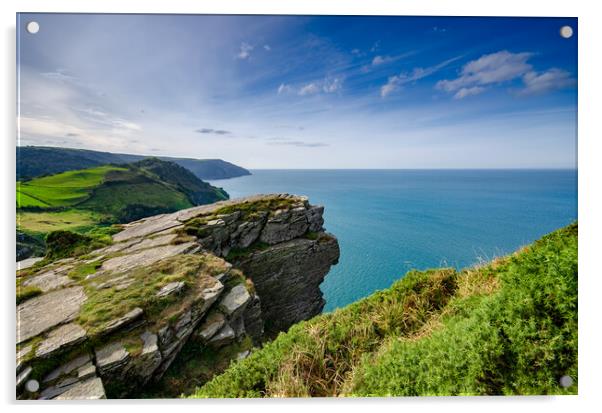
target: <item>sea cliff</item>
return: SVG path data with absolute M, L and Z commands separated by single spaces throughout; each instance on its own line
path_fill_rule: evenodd
M 210 349 L 218 354 L 234 343 L 245 343 L 247 348 L 230 357 L 242 358 L 249 354 L 250 347 L 260 345 L 268 338 L 298 322 L 319 314 L 325 304 L 319 286 L 331 266 L 338 262 L 339 250 L 337 239 L 323 228 L 323 207 L 311 205 L 305 197 L 277 193 L 225 201 L 146 218 L 123 226 L 123 230 L 113 236 L 112 244 L 84 255 L 52 261 L 45 259 L 17 272 L 17 394 L 19 398 L 64 399 L 135 397 L 160 381 L 185 346 Z M 34 379 L 41 386 L 33 392 L 24 384 Z

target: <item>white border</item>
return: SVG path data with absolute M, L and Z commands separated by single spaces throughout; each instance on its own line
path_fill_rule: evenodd
M 305 412 L 316 409 L 340 409 L 363 412 L 373 406 L 379 409 L 392 410 L 452 412 L 505 412 L 509 410 L 558 412 L 594 410 L 602 405 L 602 381 L 599 374 L 602 349 L 600 327 L 602 281 L 598 258 L 600 247 L 596 235 L 602 231 L 600 215 L 602 211 L 599 177 L 602 158 L 600 151 L 599 103 L 601 64 L 600 51 L 602 24 L 593 1 L 545 1 L 505 0 L 498 2 L 467 0 L 423 0 L 419 1 L 385 0 L 283 0 L 246 0 L 198 1 L 172 0 L 160 2 L 133 0 L 106 1 L 94 0 L 80 1 L 4 0 L 0 2 L 2 33 L 2 82 L 3 98 L 0 102 L 3 129 L 2 152 L 3 190 L 1 238 L 4 286 L 3 324 L 10 329 L 0 341 L 5 362 L 1 365 L 2 399 L 10 410 L 61 412 L 73 409 L 91 411 L 140 408 L 153 412 L 162 412 L 174 405 L 178 409 L 212 411 L 236 410 L 241 412 L 268 411 Z M 516 397 L 371 399 L 198 401 L 110 401 L 103 403 L 52 403 L 38 404 L 14 402 L 14 377 L 11 370 L 14 362 L 14 322 L 9 322 L 14 316 L 14 286 L 13 282 L 14 260 L 15 129 L 15 15 L 16 11 L 27 12 L 199 13 L 246 14 L 317 14 L 503 16 L 566 16 L 579 18 L 579 171 L 580 270 L 579 301 L 580 308 L 579 339 L 579 397 Z

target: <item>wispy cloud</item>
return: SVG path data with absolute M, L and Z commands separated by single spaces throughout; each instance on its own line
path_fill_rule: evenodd
M 463 88 L 459 89 L 454 95 L 454 99 L 461 99 L 468 96 L 475 95 L 479 94 L 485 91 L 485 88 L 480 86 L 472 86 L 474 87 Z
M 263 46 L 264 50 L 269 51 L 271 51 L 271 46 L 268 44 L 266 44 Z
M 232 132 L 225 130 L 209 128 L 203 128 L 199 129 L 195 130 L 196 133 L 205 134 L 225 135 L 230 135 Z
M 403 73 L 389 77 L 387 83 L 381 87 L 380 94 L 383 98 L 401 89 L 405 84 L 414 82 L 421 79 L 432 75 L 461 57 L 458 56 L 442 62 L 436 65 L 425 68 L 418 67 L 413 69 L 411 72 Z
M 365 49 L 355 48 L 351 49 L 351 54 L 356 57 L 364 57 L 366 56 L 375 54 L 380 47 L 380 41 L 375 41 L 371 47 Z
M 74 112 L 77 113 L 80 118 L 98 126 L 110 127 L 110 128 L 119 130 L 120 129 L 134 131 L 141 131 L 143 127 L 139 124 L 107 112 L 103 110 L 92 106 L 87 107 L 73 107 L 69 108 Z
M 278 88 L 277 92 L 279 95 L 293 92 L 293 88 L 290 85 L 282 83 Z
M 322 90 L 326 93 L 334 93 L 338 91 L 342 88 L 343 79 L 339 77 L 335 77 L 337 78 L 330 78 L 324 79 L 323 83 L 322 84 Z
M 101 147 L 115 150 L 126 147 L 133 142 L 132 136 L 136 131 L 129 129 L 121 129 L 115 128 L 111 129 L 99 128 L 86 124 L 81 126 L 73 124 L 72 122 L 64 122 L 51 117 L 45 117 L 39 116 L 35 117 L 25 116 L 19 116 L 19 137 L 22 143 L 29 144 L 41 141 L 53 145 L 68 145 L 74 147 L 80 147 L 83 143 L 89 147 Z M 58 139 L 62 137 L 67 139 Z
M 320 88 L 316 82 L 311 82 L 301 87 L 298 92 L 299 95 L 302 96 L 315 94 L 320 92 Z
M 525 74 L 522 79 L 525 87 L 518 92 L 522 95 L 539 94 L 554 90 L 561 89 L 575 85 L 576 81 L 568 71 L 556 68 L 552 68 L 544 72 L 539 73 L 532 71 Z
M 280 95 L 285 94 L 296 94 L 300 96 L 307 96 L 322 93 L 328 94 L 337 92 L 342 89 L 343 81 L 343 77 L 329 77 L 322 79 L 313 81 L 302 85 L 297 86 L 281 83 L 276 92 Z
M 310 142 L 299 140 L 289 140 L 285 138 L 273 138 L 268 140 L 267 144 L 275 146 L 286 146 L 303 147 L 308 148 L 325 147 L 330 145 L 323 142 Z
M 381 55 L 381 54 L 374 56 L 368 63 L 363 65 L 360 70 L 363 73 L 367 73 L 371 71 L 380 69 L 390 64 L 409 56 L 416 54 L 415 50 L 398 54 Z
M 525 95 L 541 93 L 570 86 L 575 83 L 569 72 L 554 68 L 541 73 L 536 72 L 528 61 L 533 54 L 528 52 L 514 53 L 505 50 L 485 55 L 464 65 L 458 78 L 450 80 L 441 80 L 436 84 L 436 88 L 454 94 L 454 99 L 461 99 L 465 97 L 482 93 L 486 86 L 492 86 L 504 84 L 517 79 L 522 79 L 524 86 L 517 94 Z
M 62 69 L 58 69 L 55 71 L 51 72 L 47 72 L 41 73 L 42 76 L 48 79 L 49 79 L 66 82 L 77 83 L 78 79 L 67 71 L 68 70 Z
M 373 58 L 372 63 L 371 61 L 372 66 L 376 66 L 391 62 L 392 61 L 395 59 L 389 56 L 384 56 L 378 55 Z
M 243 60 L 248 59 L 251 55 L 251 51 L 253 51 L 254 47 L 254 46 L 249 44 L 245 42 L 241 42 L 240 49 L 238 55 L 237 53 L 237 58 Z
M 517 78 L 530 71 L 533 67 L 526 61 L 533 55 L 530 53 L 513 53 L 506 51 L 500 51 L 500 52 L 484 55 L 478 59 L 471 61 L 464 65 L 460 73 L 460 76 L 452 80 L 442 80 L 437 83 L 436 87 L 447 92 L 455 92 L 463 88 L 503 83 Z

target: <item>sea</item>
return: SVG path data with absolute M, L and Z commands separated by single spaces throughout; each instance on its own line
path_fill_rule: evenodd
M 339 264 L 332 267 L 321 286 L 326 301 L 325 312 L 334 310 L 389 286 L 410 270 L 445 266 L 460 269 L 507 254 L 577 219 L 577 170 L 251 170 L 252 175 L 209 182 L 223 188 L 234 198 L 261 193 L 288 193 L 308 196 L 311 204 L 325 206 L 325 229 L 338 238 L 341 251 Z

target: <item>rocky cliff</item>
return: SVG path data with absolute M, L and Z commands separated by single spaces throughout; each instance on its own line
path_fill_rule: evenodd
M 310 205 L 306 198 L 284 194 L 258 196 L 206 205 L 148 218 L 128 224 L 113 237 L 113 244 L 84 256 L 51 262 L 41 261 L 17 272 L 17 393 L 19 398 L 72 399 L 134 396 L 150 384 L 159 381 L 186 344 L 219 352 L 224 346 L 243 341 L 260 345 L 265 338 L 321 312 L 324 302 L 319 286 L 330 267 L 339 260 L 338 240 L 323 229 L 323 207 Z M 241 358 L 250 354 L 246 351 L 234 356 Z

